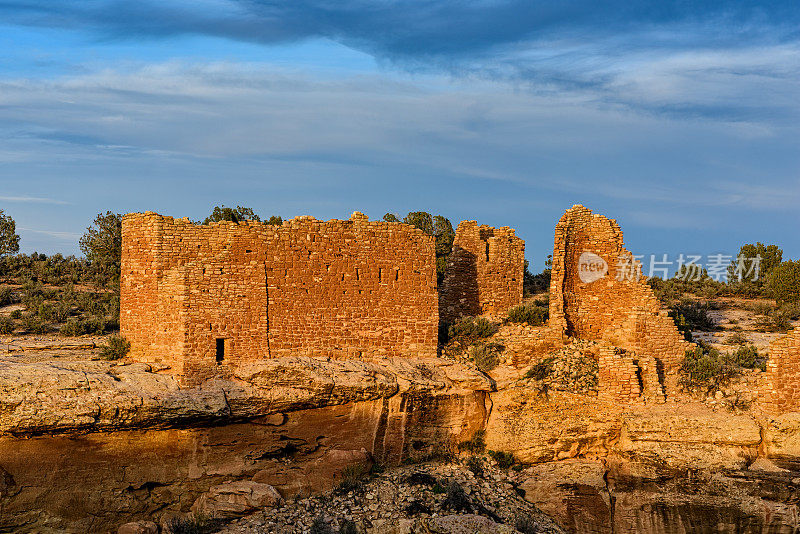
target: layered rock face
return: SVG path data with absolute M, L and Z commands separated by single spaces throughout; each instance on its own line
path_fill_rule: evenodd
M 150 373 L 143 363 L 117 367 L 106 363 L 0 364 L 0 530 L 38 529 L 42 532 L 101 532 L 114 529 L 121 523 L 160 515 L 168 511 L 186 511 L 210 488 L 238 479 L 272 486 L 285 496 L 331 488 L 345 466 L 360 462 L 398 463 L 404 458 L 420 458 L 467 438 L 485 425 L 490 380 L 473 369 L 440 360 L 387 360 L 379 363 L 339 362 L 308 358 L 278 358 L 244 367 L 238 379 L 209 381 L 194 389 L 181 389 L 173 376 Z

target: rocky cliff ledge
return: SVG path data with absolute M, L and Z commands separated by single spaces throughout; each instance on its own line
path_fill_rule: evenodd
M 0 363 L 0 531 L 34 529 L 40 532 L 108 532 L 127 519 L 158 516 L 166 511 L 187 510 L 201 494 L 213 486 L 230 480 L 252 479 L 271 484 L 286 496 L 331 488 L 345 466 L 362 461 L 398 464 L 402 459 L 428 456 L 447 444 L 467 439 L 487 424 L 491 380 L 473 368 L 442 360 L 388 360 L 371 363 L 304 358 L 284 358 L 253 363 L 228 380 L 210 380 L 195 388 L 181 389 L 172 376 L 159 374 L 145 364 L 116 365 L 103 362 Z
M 392 465 L 438 457 L 482 435 L 487 450 L 511 453 L 518 465 L 507 473 L 509 483 L 568 532 L 795 532 L 800 526 L 797 503 L 800 497 L 800 413 L 767 416 L 751 410 L 733 411 L 682 398 L 654 404 L 619 404 L 582 392 L 546 389 L 507 363 L 485 374 L 465 363 L 436 359 L 361 362 L 303 358 L 286 358 L 253 363 L 228 380 L 214 379 L 188 390 L 147 365 L 83 361 L 48 363 L 0 362 L 0 531 L 73 532 L 111 532 L 126 521 L 153 520 L 227 498 L 239 485 L 269 498 L 274 487 L 283 499 L 303 498 L 339 485 L 347 466 Z

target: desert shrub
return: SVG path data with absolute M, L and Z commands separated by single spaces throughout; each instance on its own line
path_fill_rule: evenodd
M 459 444 L 459 449 L 468 451 L 474 453 L 482 453 L 485 449 L 485 430 L 480 429 L 475 431 L 471 439 L 463 442 Z
M 527 323 L 532 326 L 541 326 L 547 321 L 549 314 L 548 307 L 542 305 L 537 302 L 530 302 L 510 309 L 507 314 L 506 321 L 512 323 Z
M 341 478 L 335 490 L 340 493 L 345 493 L 359 489 L 368 473 L 368 469 L 362 464 L 353 464 L 345 467 L 341 473 Z
M 742 368 L 751 369 L 759 369 L 766 372 L 766 358 L 761 356 L 755 346 L 751 344 L 752 345 L 741 345 L 736 351 L 732 353 L 729 359 L 732 364 Z
M 792 324 L 789 317 L 786 313 L 779 309 L 773 312 L 770 316 L 771 324 L 773 331 L 780 332 L 788 332 L 792 328 Z
M 468 356 L 482 372 L 487 372 L 497 367 L 499 363 L 499 352 L 505 348 L 501 345 L 496 343 L 484 343 L 470 346 L 467 352 Z
M 766 290 L 769 295 L 780 303 L 789 302 L 796 302 L 800 301 L 800 260 L 795 261 L 785 261 L 776 266 L 768 276 L 766 284 Z
M 742 345 L 748 343 L 749 341 L 747 337 L 744 333 L 740 332 L 736 332 L 728 337 L 725 342 L 726 344 L 737 345 Z
M 40 318 L 34 315 L 30 315 L 23 320 L 23 326 L 25 330 L 29 333 L 34 334 L 40 334 L 45 333 L 47 329 L 45 325 Z
M 533 365 L 526 373 L 525 378 L 537 380 L 543 380 L 551 376 L 554 370 L 555 357 L 547 357 Z
M 358 530 L 355 522 L 345 519 L 340 522 L 339 534 L 357 534 Z
M 759 315 L 755 322 L 755 326 L 759 331 L 770 332 L 786 332 L 793 327 L 787 314 L 779 309 L 777 309 L 766 315 Z
M 694 330 L 709 331 L 714 331 L 720 329 L 708 314 L 710 310 L 714 309 L 714 305 L 708 302 L 700 302 L 689 299 L 684 299 L 670 308 L 670 315 L 674 320 L 677 327 L 686 337 L 686 333 Z M 687 337 L 688 341 L 692 337 Z
M 773 311 L 774 307 L 771 303 L 760 301 L 756 301 L 758 302 L 746 303 L 743 307 L 756 315 L 769 315 Z
M 417 471 L 408 475 L 405 479 L 403 483 L 416 486 L 419 485 L 425 485 L 433 487 L 439 485 L 438 480 L 434 476 L 424 472 Z
M 489 456 L 495 460 L 500 468 L 507 469 L 511 467 L 515 462 L 515 458 L 513 453 L 501 451 L 488 451 Z
M 470 317 L 466 317 L 457 321 L 449 326 L 448 335 L 449 339 L 468 343 L 475 340 L 490 337 L 497 332 L 497 326 L 491 323 L 488 319 L 481 317 L 476 318 Z
M 76 319 L 69 319 L 62 325 L 59 331 L 62 336 L 73 337 L 83 335 L 85 332 L 85 326 L 84 322 Z
M 473 455 L 468 458 L 466 464 L 468 469 L 476 476 L 483 476 L 484 472 L 483 460 L 477 456 Z
M 0 317 L 0 334 L 5 335 L 9 335 L 13 333 L 15 328 L 14 321 L 8 317 Z
M 523 534 L 535 534 L 539 533 L 538 523 L 535 521 L 533 517 L 526 515 L 519 515 L 514 518 L 513 523 L 515 529 L 519 532 Z
M 17 309 L 12 311 L 9 316 L 12 319 L 20 319 L 22 318 L 22 314 L 21 310 Z
M 5 287 L 0 288 L 0 306 L 5 306 L 14 303 L 15 299 L 14 294 L 11 288 L 7 286 L 3 286 Z
M 218 531 L 222 526 L 222 521 L 217 519 L 209 518 L 202 515 L 198 515 L 193 517 L 189 516 L 185 517 L 179 517 L 177 516 L 170 518 L 165 522 L 166 530 L 172 534 L 208 534 Z
M 461 511 L 468 513 L 472 512 L 472 505 L 470 500 L 463 488 L 455 481 L 450 481 L 447 487 L 446 496 L 444 503 L 446 508 L 452 511 L 458 512 Z
M 788 319 L 793 321 L 800 319 L 800 303 L 784 303 L 778 308 L 777 312 L 784 314 Z
M 325 521 L 324 516 L 320 514 L 313 521 L 310 530 L 310 534 L 334 534 L 333 528 Z
M 53 306 L 48 303 L 44 302 L 39 305 L 35 312 L 37 316 L 44 321 L 53 321 Z
M 107 331 L 108 321 L 104 316 L 97 315 L 90 318 L 85 322 L 85 325 L 87 332 L 94 333 L 100 335 L 104 334 Z
M 424 504 L 419 501 L 413 501 L 405 507 L 405 513 L 409 516 L 413 516 L 421 514 L 426 514 L 430 515 L 433 511 L 428 506 Z
M 707 391 L 715 391 L 725 384 L 738 373 L 738 368 L 718 351 L 703 344 L 699 344 L 694 350 L 687 350 L 679 371 L 681 384 L 685 387 L 705 389 Z
M 130 342 L 124 337 L 117 335 L 112 335 L 107 338 L 106 344 L 100 347 L 100 356 L 106 360 L 117 360 L 126 356 L 130 349 Z

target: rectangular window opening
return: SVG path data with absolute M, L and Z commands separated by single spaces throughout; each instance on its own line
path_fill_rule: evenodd
M 399 279 L 399 269 L 395 269 L 395 281 L 398 281 Z
M 356 280 L 360 280 L 360 269 L 358 268 L 357 267 L 355 271 L 356 273 Z
M 382 274 L 383 269 L 381 268 L 379 268 L 379 273 L 378 271 L 379 277 L 379 283 L 382 283 L 383 279 Z
M 490 256 L 489 244 L 490 243 L 486 242 L 485 251 L 486 257 L 486 261 L 488 262 L 490 261 L 489 254 Z
M 216 363 L 221 364 L 224 359 L 225 355 L 225 338 L 216 338 Z

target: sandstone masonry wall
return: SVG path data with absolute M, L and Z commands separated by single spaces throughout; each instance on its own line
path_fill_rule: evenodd
M 495 228 L 478 224 L 474 221 L 462 221 L 457 228 L 452 252 L 449 258 L 439 294 L 439 308 L 442 319 L 449 321 L 465 316 L 498 315 L 521 303 L 523 290 L 524 254 L 524 241 L 516 236 L 514 230 L 508 227 Z
M 785 336 L 777 339 L 770 344 L 766 372 L 764 376 L 760 402 L 764 409 L 770 412 L 777 413 L 796 410 L 800 404 L 800 328 L 795 328 Z
M 292 355 L 368 358 L 374 356 L 436 356 L 438 317 L 434 239 L 406 224 L 367 221 L 367 217 L 357 213 L 348 221 L 319 221 L 311 217 L 300 217 L 276 226 L 252 222 L 238 224 L 223 222 L 202 226 L 149 212 L 127 215 L 123 221 L 123 238 L 121 292 L 121 333 L 132 342 L 131 357 L 140 361 L 165 364 L 191 381 L 198 381 L 244 361 Z
M 635 352 L 635 358 L 643 362 L 650 360 L 661 384 L 667 379 L 668 386 L 674 386 L 676 373 L 686 351 L 693 345 L 685 341 L 654 295 L 644 279 L 634 274 L 641 273 L 641 266 L 623 246 L 622 232 L 616 221 L 603 217 L 580 205 L 575 205 L 564 214 L 556 226 L 554 244 L 550 299 L 550 326 L 558 337 L 564 334 L 580 338 L 601 341 Z M 627 371 L 619 380 L 627 380 Z

